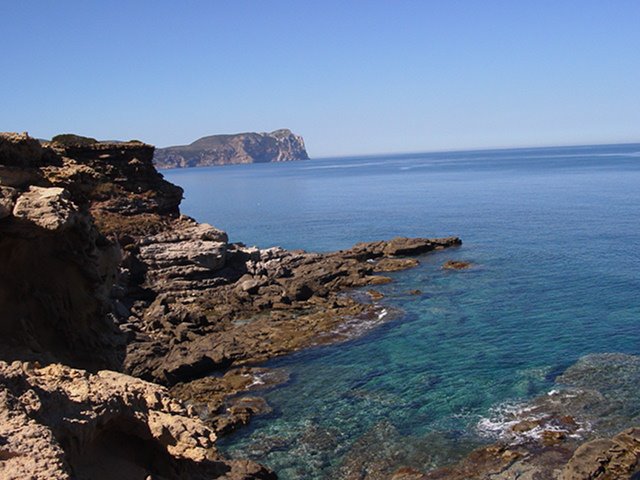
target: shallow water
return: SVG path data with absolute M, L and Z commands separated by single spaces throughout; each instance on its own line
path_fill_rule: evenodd
M 254 420 L 250 426 L 223 440 L 222 447 L 231 455 L 252 457 L 273 467 L 282 479 L 329 478 L 346 474 L 374 448 L 386 452 L 389 464 L 410 464 L 424 469 L 450 461 L 490 437 L 478 426 L 502 404 L 530 399 L 553 389 L 555 377 L 585 354 L 600 352 L 640 353 L 640 145 L 503 150 L 315 160 L 304 162 L 166 171 L 166 178 L 185 187 L 183 212 L 228 231 L 232 241 L 325 251 L 347 247 L 356 242 L 397 236 L 461 236 L 463 247 L 423 257 L 419 268 L 395 274 L 395 283 L 379 288 L 386 296 L 383 302 L 406 313 L 360 338 L 336 346 L 314 348 L 267 364 L 290 371 L 291 381 L 264 393 L 275 413 Z M 443 271 L 440 267 L 447 258 L 473 261 L 473 269 L 460 272 Z M 421 295 L 407 294 L 419 288 Z

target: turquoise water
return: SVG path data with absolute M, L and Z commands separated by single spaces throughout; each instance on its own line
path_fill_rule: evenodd
M 463 247 L 421 258 L 421 267 L 394 275 L 396 282 L 381 288 L 386 303 L 405 313 L 362 337 L 338 345 L 312 349 L 267 363 L 269 367 L 286 369 L 292 378 L 286 385 L 263 392 L 274 411 L 220 442 L 223 449 L 231 455 L 256 459 L 273 467 L 282 479 L 344 477 L 374 448 L 392 464 L 429 468 L 453 460 L 480 443 L 490 441 L 478 427 L 480 420 L 504 403 L 530 399 L 551 390 L 554 378 L 584 355 L 596 352 L 640 353 L 640 144 L 624 145 L 459 152 L 313 160 L 304 162 L 166 171 L 164 176 L 185 188 L 183 212 L 228 231 L 232 240 L 265 247 L 273 245 L 322 251 L 345 248 L 356 242 L 397 236 L 461 236 Z M 476 267 L 466 272 L 444 272 L 439 266 L 449 258 L 472 261 Z M 408 295 L 412 289 L 421 289 L 421 295 Z

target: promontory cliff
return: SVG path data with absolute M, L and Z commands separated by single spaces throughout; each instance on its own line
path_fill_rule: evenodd
M 234 164 L 280 162 L 309 159 L 303 138 L 287 129 L 280 129 L 269 133 L 244 133 L 225 135 L 214 135 L 201 138 L 188 145 L 156 149 L 154 157 L 154 162 L 157 168 L 178 168 Z

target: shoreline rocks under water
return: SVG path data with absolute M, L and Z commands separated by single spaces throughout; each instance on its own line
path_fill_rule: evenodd
M 480 432 L 494 439 L 496 443 L 478 448 L 455 464 L 426 472 L 413 467 L 396 469 L 393 473 L 387 470 L 387 477 L 396 480 L 421 480 L 512 479 L 516 478 L 570 480 L 601 479 L 631 479 L 640 471 L 640 429 L 628 427 L 640 423 L 637 407 L 640 397 L 636 386 L 640 378 L 640 356 L 616 354 L 590 354 L 582 358 L 555 379 L 556 387 L 547 394 L 524 403 L 500 406 L 492 417 L 481 420 L 477 426 Z M 364 479 L 375 480 L 376 476 Z

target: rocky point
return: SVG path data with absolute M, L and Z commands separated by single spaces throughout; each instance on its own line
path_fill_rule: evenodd
M 417 260 L 404 257 L 459 245 L 460 239 L 396 239 L 357 245 L 352 249 L 326 254 L 229 244 L 226 233 L 179 214 L 182 189 L 165 181 L 152 165 L 154 147 L 139 142 L 103 143 L 67 135 L 44 145 L 25 134 L 0 134 L 0 262 L 0 377 L 3 423 L 0 435 L 0 470 L 6 478 L 106 478 L 105 464 L 115 465 L 123 478 L 135 478 L 142 473 L 168 478 L 273 478 L 273 472 L 251 463 L 222 460 L 215 451 L 216 432 L 225 432 L 247 422 L 252 414 L 269 408 L 259 399 L 228 402 L 227 397 L 248 388 L 254 363 L 319 343 L 348 338 L 350 329 L 336 327 L 379 318 L 380 308 L 373 302 L 362 303 L 341 292 L 351 288 L 391 281 L 383 273 L 413 266 Z M 207 375 L 216 370 L 226 374 L 218 379 Z

